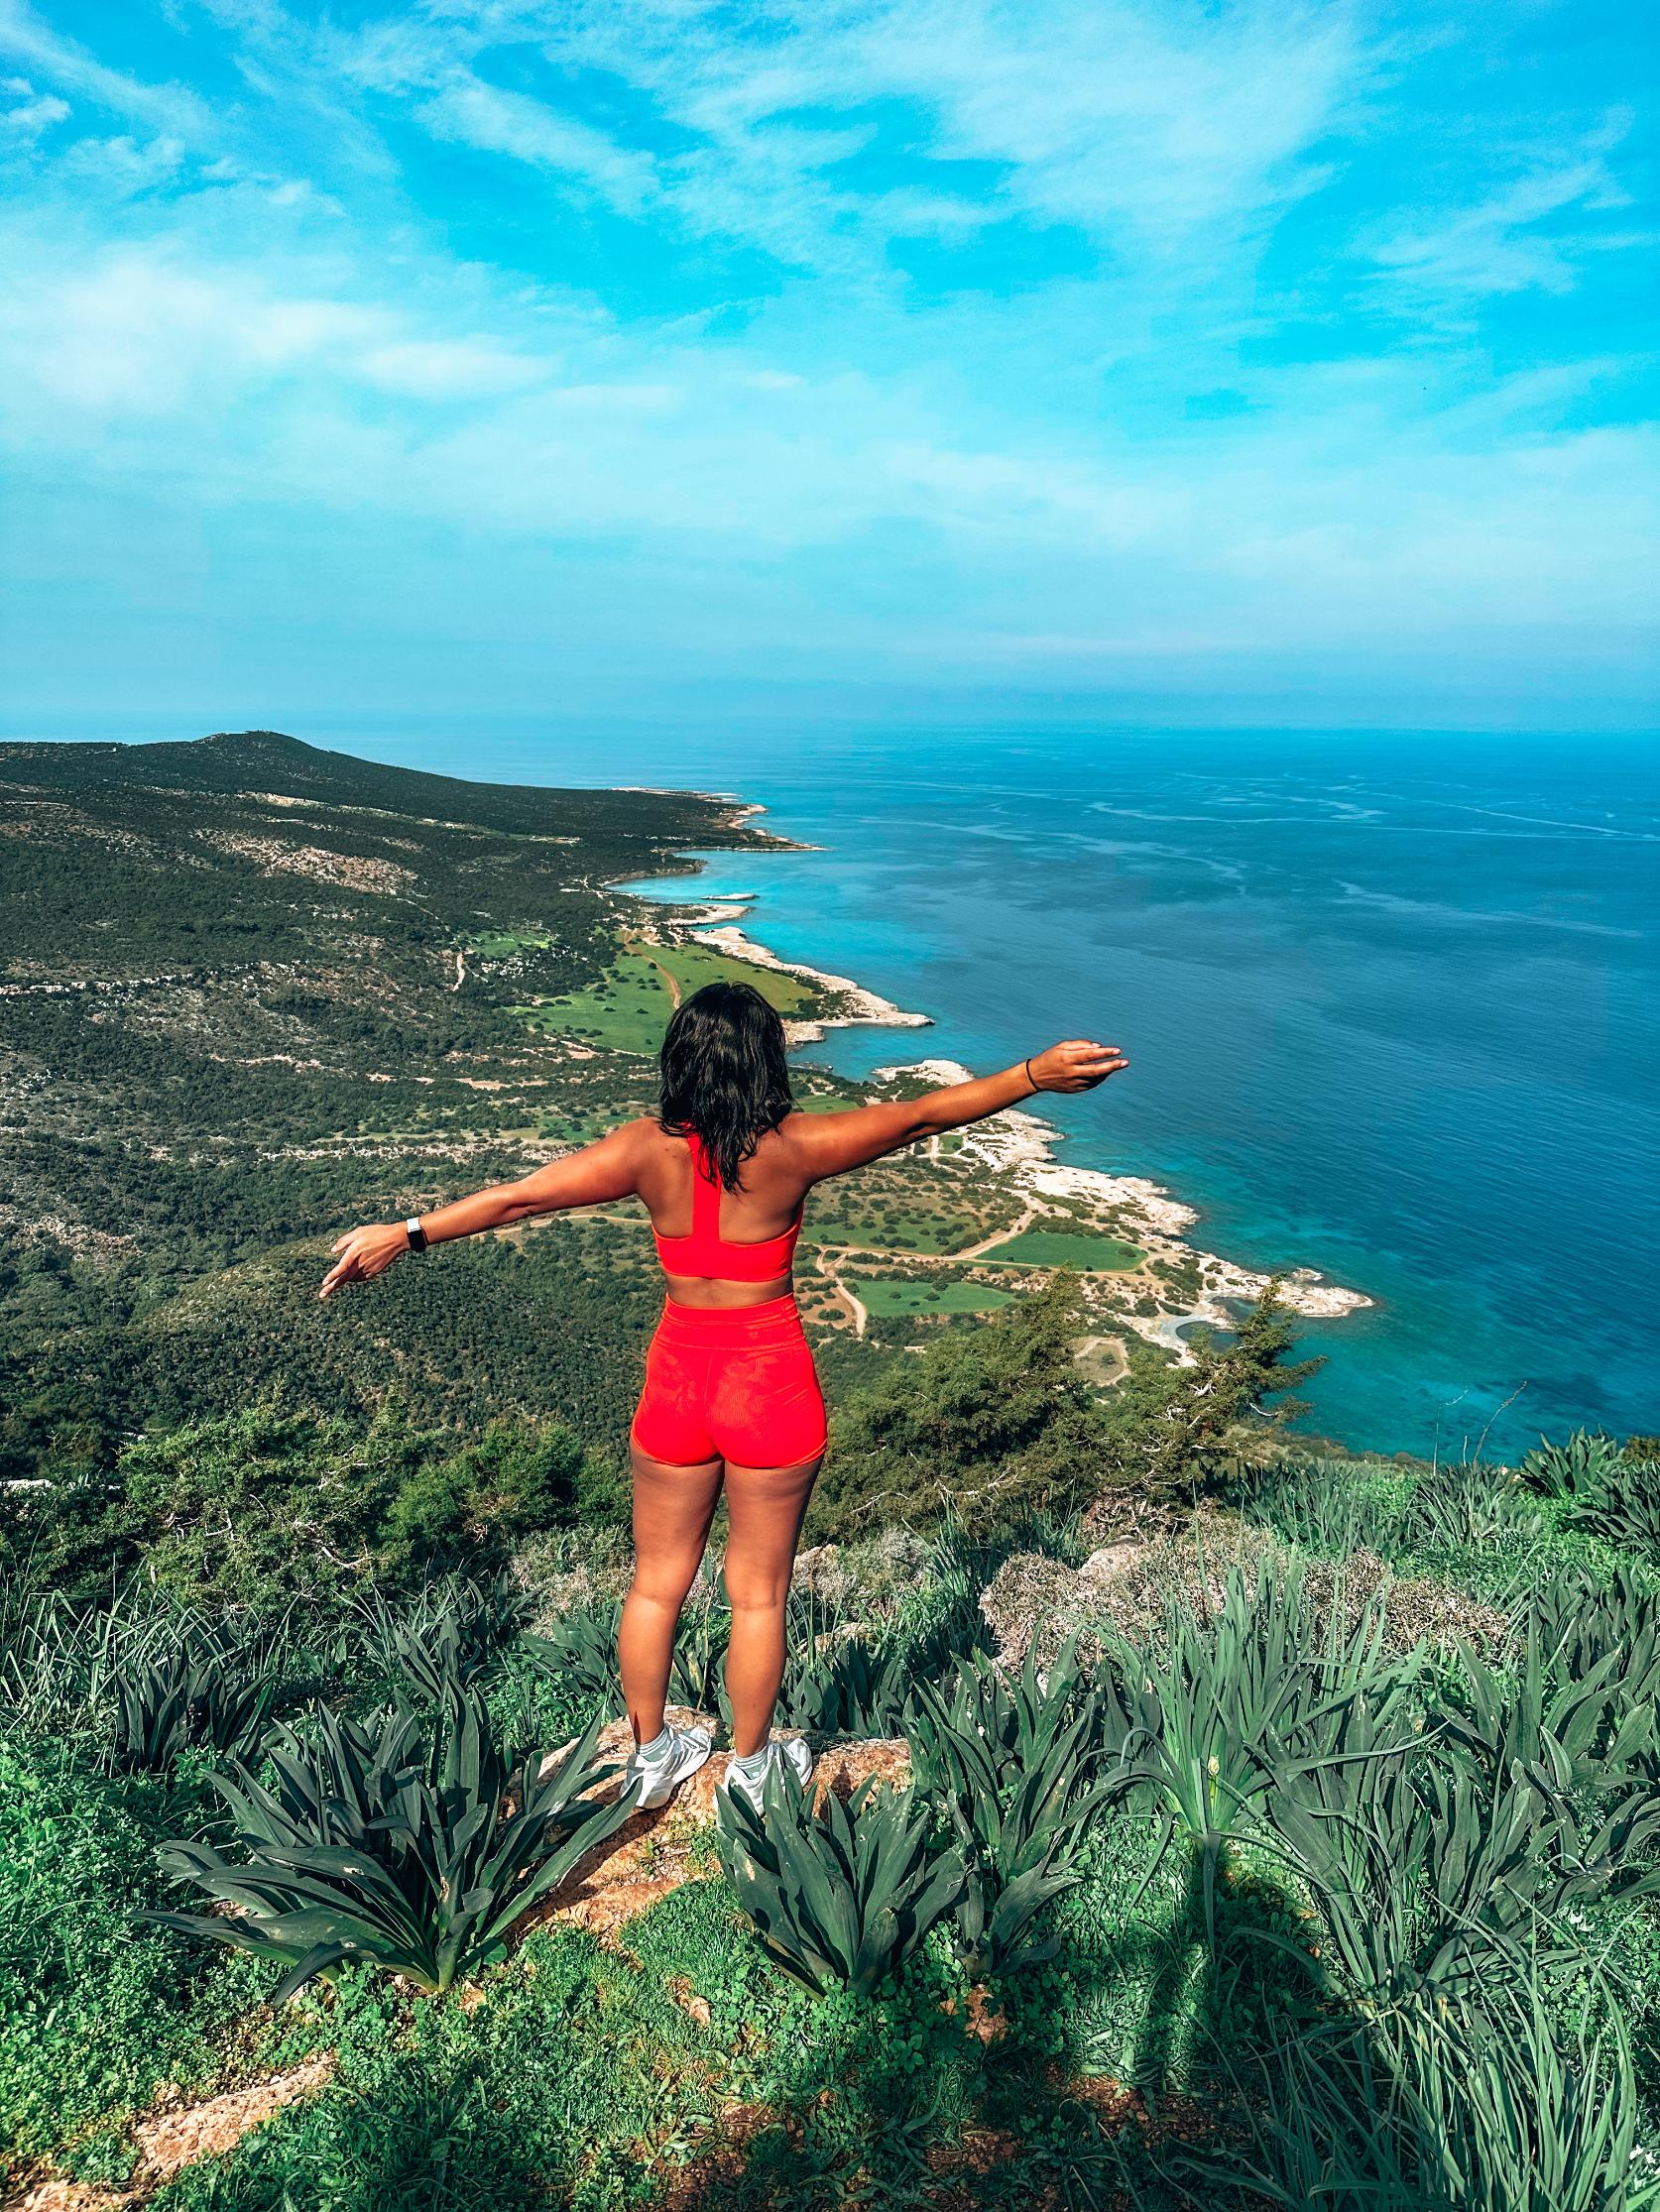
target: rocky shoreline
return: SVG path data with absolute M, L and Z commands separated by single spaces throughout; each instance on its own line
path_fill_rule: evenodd
M 961 1133 L 962 1152 L 989 1176 L 1007 1179 L 1022 1211 L 1036 1222 L 1074 1225 L 1134 1240 L 1152 1262 L 1198 1265 L 1198 1294 L 1148 1315 L 1125 1310 L 1108 1288 L 1099 1292 L 1116 1326 L 1126 1326 L 1186 1363 L 1193 1356 L 1183 1334 L 1197 1326 L 1229 1330 L 1237 1319 L 1228 1302 L 1253 1302 L 1274 1278 L 1191 1243 L 1188 1233 L 1200 1220 L 1198 1211 L 1149 1178 L 1117 1175 L 1064 1163 L 1053 1156 L 1065 1135 L 1028 1106 L 1013 1107 Z M 673 918 L 698 941 L 756 967 L 791 974 L 815 985 L 830 1000 L 830 1010 L 785 1025 L 791 1047 L 818 1041 L 832 1028 L 864 1024 L 902 1028 L 932 1027 L 931 1016 L 902 1008 L 851 979 L 781 958 L 749 933 L 757 892 L 733 892 L 689 904 Z M 1373 1304 L 1364 1293 L 1327 1281 L 1313 1268 L 1298 1267 L 1278 1273 L 1279 1294 L 1289 1309 L 1306 1319 L 1337 1320 Z M 917 1078 L 941 1087 L 968 1079 L 971 1070 L 938 1055 L 875 1069 L 876 1079 Z M 1146 1277 L 1136 1274 L 1135 1288 L 1146 1288 Z

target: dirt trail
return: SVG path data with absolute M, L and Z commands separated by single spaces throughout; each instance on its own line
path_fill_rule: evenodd
M 286 2106 L 317 2093 L 334 2073 L 334 2054 L 322 2053 L 294 2068 L 190 2107 L 178 2107 L 142 2118 L 133 2125 L 133 2139 L 140 2160 L 130 2185 L 113 2189 L 55 2177 L 38 2183 L 17 2200 L 11 2212 L 126 2212 L 145 2203 L 163 2183 L 198 2160 L 228 2153 L 250 2132 Z
M 652 952 L 649 943 L 626 936 L 622 940 L 623 948 L 647 960 L 662 978 L 669 993 L 672 1007 L 677 1008 L 680 1002 L 681 991 L 679 983 L 669 970 Z

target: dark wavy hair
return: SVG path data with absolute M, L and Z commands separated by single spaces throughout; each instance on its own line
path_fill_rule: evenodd
M 756 1152 L 761 1136 L 777 1125 L 794 1106 L 786 1065 L 783 1025 L 775 1009 L 749 984 L 718 982 L 707 985 L 681 1001 L 670 1019 L 660 1052 L 659 1123 L 667 1133 L 699 1137 L 724 1189 L 740 1189 L 742 1163 Z

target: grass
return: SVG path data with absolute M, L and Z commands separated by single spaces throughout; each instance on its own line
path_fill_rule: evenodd
M 811 1013 L 823 996 L 818 987 L 804 977 L 743 961 L 712 948 L 693 943 L 653 948 L 653 956 L 674 979 L 683 996 L 714 981 L 751 983 L 786 1019 Z
M 155 1861 L 158 1842 L 189 1815 L 191 1793 L 141 1778 L 115 1782 L 88 1770 L 89 1748 L 76 1742 L 0 1738 L 0 2167 L 74 2144 L 71 2165 L 91 2176 L 124 2122 L 170 2080 L 186 2087 L 210 2077 L 218 2060 L 216 2046 L 232 2022 L 255 2006 L 273 1974 L 249 1961 L 218 1957 L 167 1931 L 136 1925 L 134 1912 L 163 1898 Z
M 0 2106 L 17 2182 L 42 2158 L 59 2175 L 120 2184 L 134 2167 L 133 2115 L 178 2091 L 189 2102 L 328 2050 L 336 2069 L 316 2095 L 280 2111 L 227 2154 L 187 2167 L 148 2199 L 161 2212 L 509 2212 L 818 2208 L 860 2202 L 977 2211 L 1044 2203 L 1167 2212 L 1245 2203 L 1240 2091 L 1290 2045 L 1333 2048 L 1355 2028 L 1341 1963 L 1271 1828 L 1245 1823 L 1225 1847 L 1214 1892 L 1185 1830 L 1163 1835 L 1153 1800 L 1125 1799 L 1095 1817 L 1074 1888 L 1046 1909 L 1050 1955 L 973 1991 L 942 1927 L 868 2001 L 809 1997 L 769 1965 L 711 1853 L 609 1946 L 570 1924 L 544 1925 L 449 1997 L 431 2000 L 357 1967 L 275 2012 L 264 2001 L 276 1971 L 145 1925 L 135 1915 L 160 1899 L 155 1842 L 220 1817 L 198 1763 L 163 1779 L 103 1776 L 95 1734 L 50 1743 L 21 1704 L 0 1744 Z M 1559 1560 L 1531 1518 L 1517 1521 L 1499 1473 L 1328 1460 L 1239 1472 L 1238 1506 L 1301 1554 L 1372 1547 L 1404 1568 L 1433 1539 L 1443 1579 L 1536 1579 Z M 863 1620 L 914 1676 L 943 1676 L 983 1628 L 978 1599 L 997 1557 L 889 1530 L 822 1562 L 821 1621 Z M 1599 2034 L 1616 2006 L 1634 2050 L 1620 2093 L 1652 2141 L 1660 2089 L 1660 1909 L 1639 1896 L 1574 1905 L 1550 1929 L 1580 1960 L 1556 1986 L 1553 2032 Z M 584 1715 L 530 1644 L 510 1649 L 493 1690 L 534 1742 L 557 1742 Z M 1416 1679 L 1423 1718 L 1464 1703 L 1459 1661 L 1449 1652 Z M 938 1303 L 906 1311 L 961 1311 L 978 1286 L 869 1282 L 860 1291 Z M 1027 1530 L 1019 1541 L 1075 1566 L 1091 1540 L 1074 1524 Z M 1194 2196 L 1172 2178 L 1187 2155 L 1236 2160 L 1226 2186 Z M 1392 2206 L 1504 2201 L 1539 2212 L 1543 2197 L 1379 2197 Z M 363 1701 L 386 1694 L 383 1681 L 351 1677 L 324 1693 Z M 1125 2113 L 1134 2095 L 1159 2124 L 1144 2138 Z M 1232 1725 L 1230 1677 L 1216 1685 L 1216 1710 Z M 1634 2212 L 1639 2199 L 1610 2195 L 1599 2212 Z M 1575 1559 L 1615 1557 L 1577 1536 Z M 1466 2075 L 1450 2067 L 1444 2092 L 1457 2103 Z
M 1031 1267 L 1069 1268 L 1082 1272 L 1126 1272 L 1138 1266 L 1146 1255 L 1140 1247 L 1119 1238 L 1080 1232 L 1027 1228 L 981 1255 L 979 1264 L 1012 1264 Z
M 705 946 L 683 945 L 623 952 L 600 982 L 584 990 L 511 1009 L 534 1028 L 570 1037 L 580 1042 L 643 1056 L 655 1056 L 675 1004 L 675 989 L 681 997 L 715 980 L 751 983 L 780 1014 L 791 1019 L 809 1012 L 818 1003 L 819 991 L 806 979 L 750 964 Z
M 974 1314 L 992 1311 L 1011 1303 L 1012 1293 L 966 1283 L 931 1284 L 892 1280 L 854 1281 L 848 1286 L 875 1317 L 881 1319 L 950 1314 Z
M 809 1211 L 807 1232 L 808 1242 L 881 1251 L 910 1250 L 934 1256 L 948 1257 L 974 1238 L 979 1226 L 970 1219 L 918 1209 L 861 1218 L 824 1219 Z

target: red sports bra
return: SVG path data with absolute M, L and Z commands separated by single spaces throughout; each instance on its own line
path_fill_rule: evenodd
M 702 1142 L 694 1132 L 687 1135 L 693 1166 L 691 1233 L 681 1237 L 666 1237 L 654 1230 L 658 1258 L 670 1275 L 749 1282 L 768 1282 L 790 1272 L 802 1219 L 801 1208 L 787 1230 L 762 1241 L 724 1241 L 719 1232 L 720 1185 L 709 1165 Z

